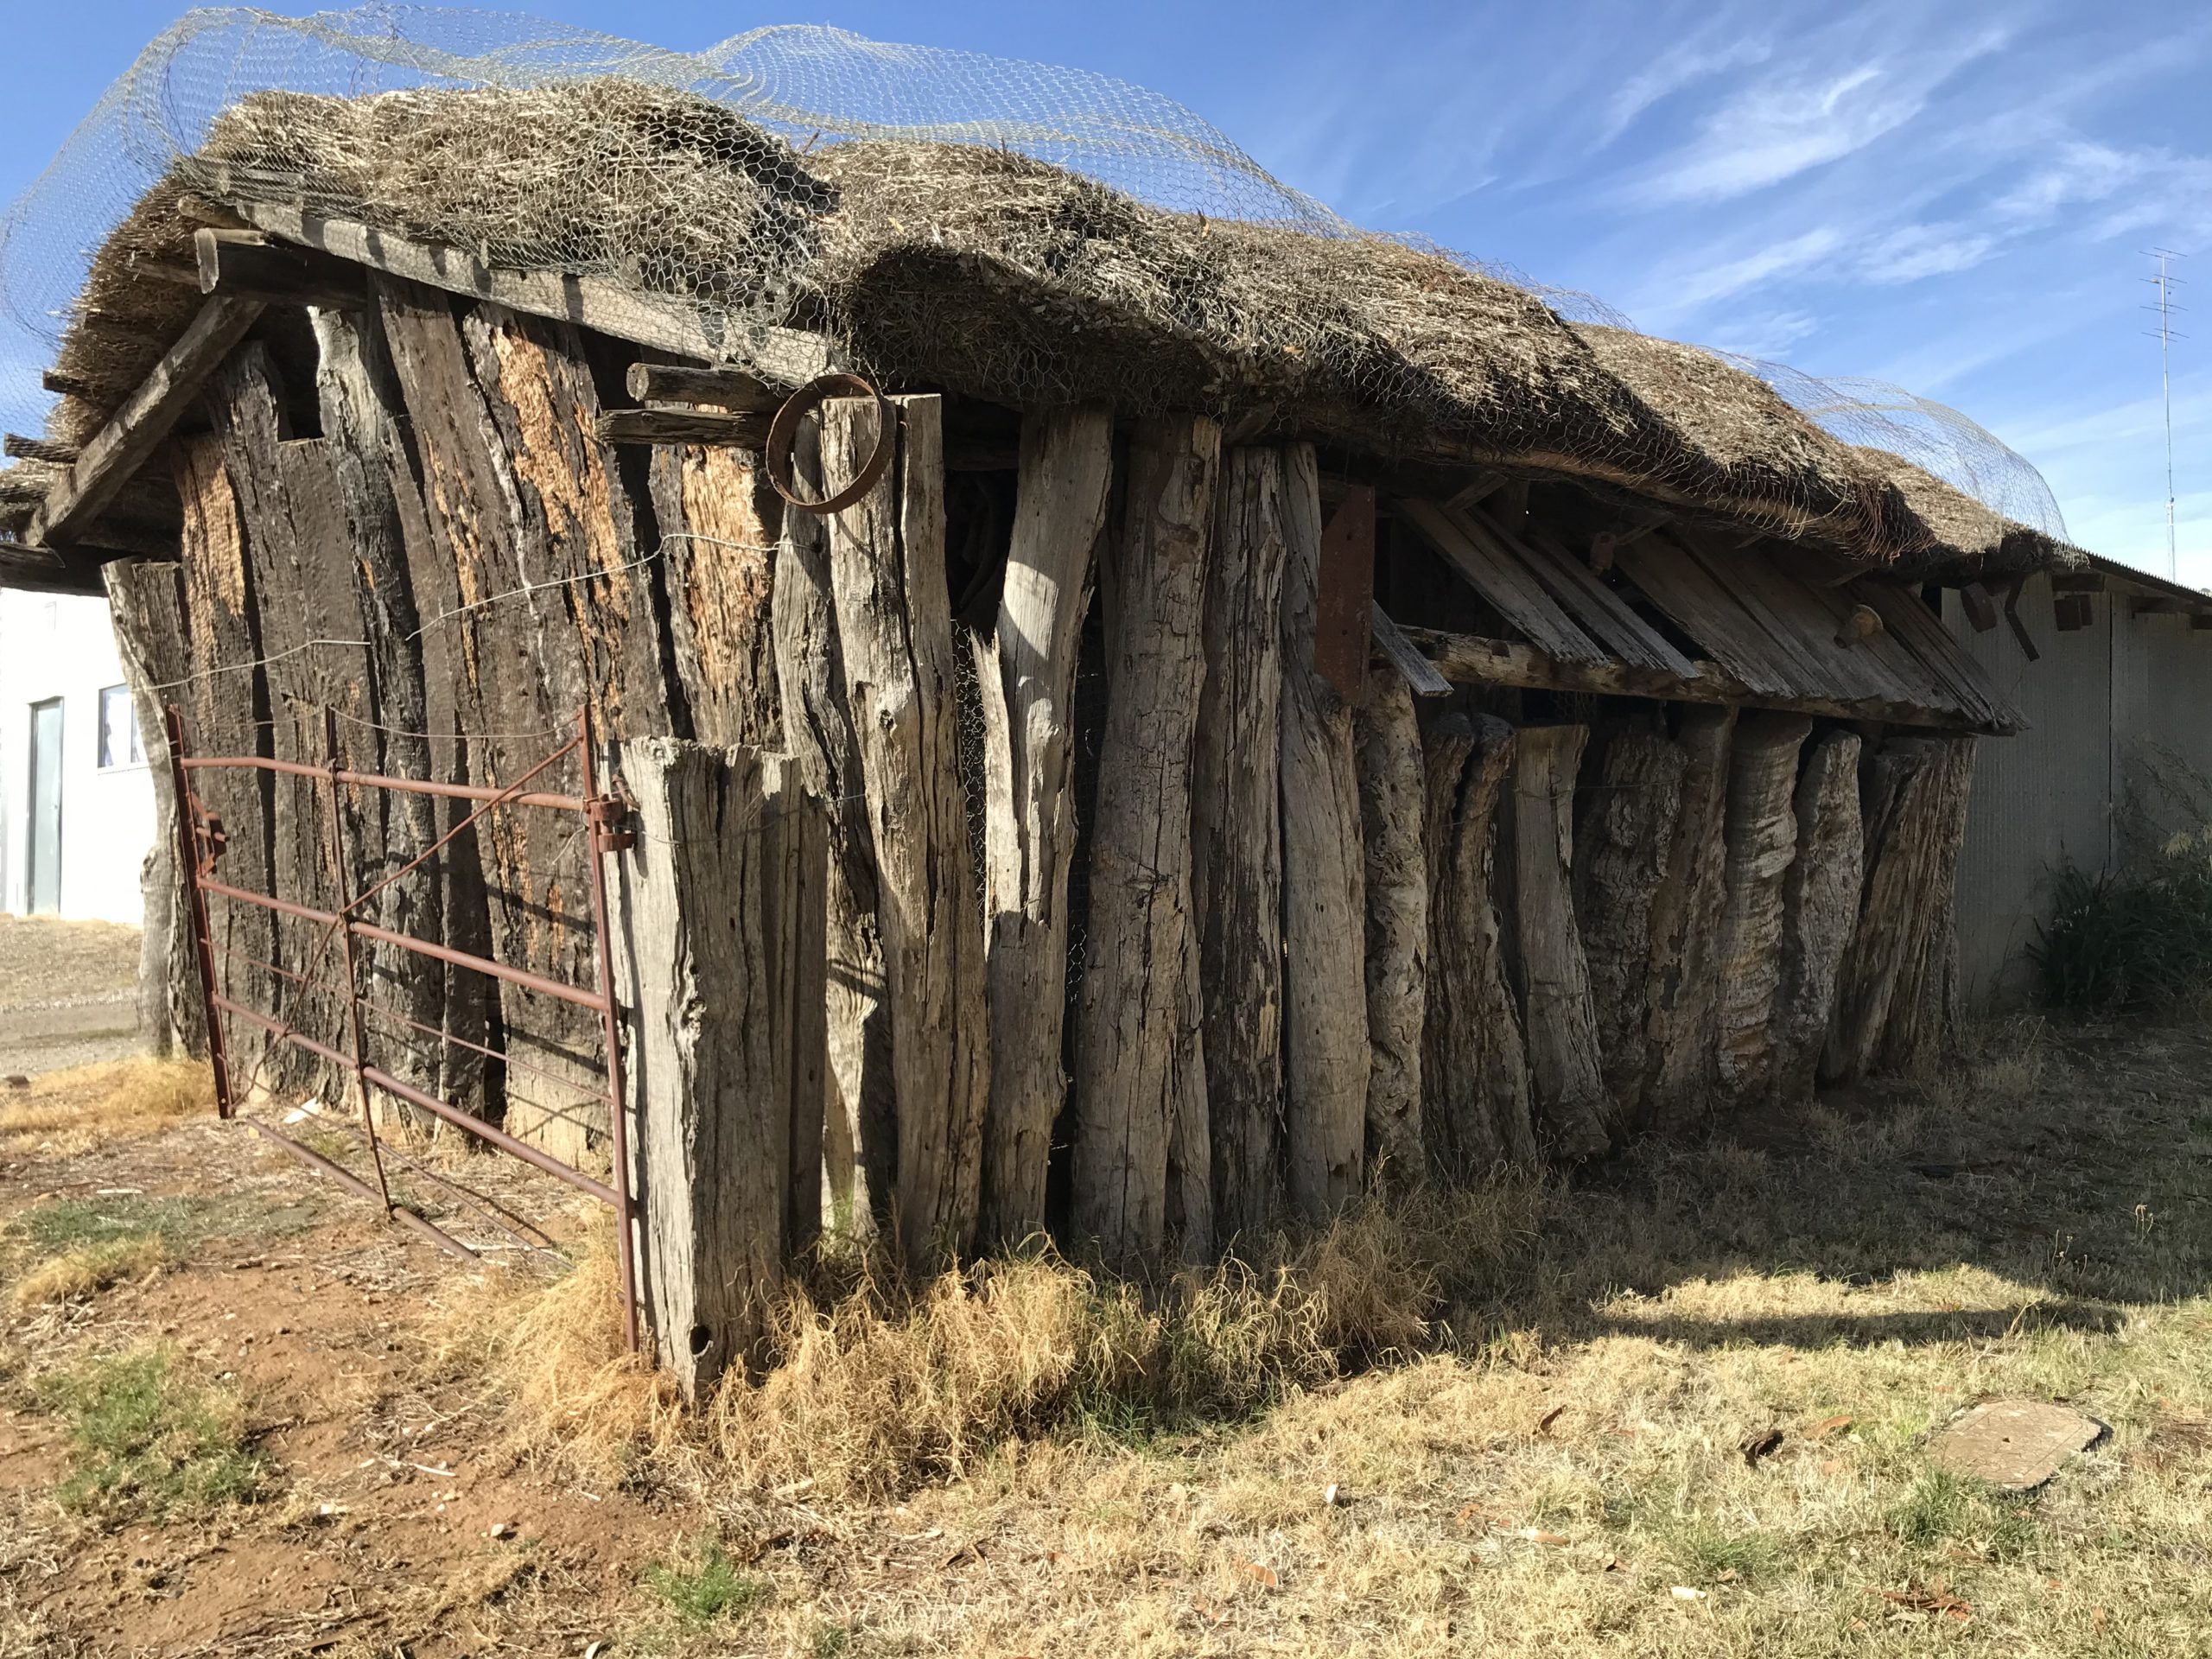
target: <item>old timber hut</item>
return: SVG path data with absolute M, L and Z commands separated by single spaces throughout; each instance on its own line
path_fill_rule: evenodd
M 231 881 L 296 896 L 371 889 L 378 925 L 539 972 L 582 963 L 591 920 L 552 832 L 456 834 L 450 801 L 348 810 L 346 871 L 317 851 L 305 789 L 327 768 L 510 790 L 582 709 L 623 818 L 598 823 L 630 943 L 620 1003 L 647 1223 L 725 1254 L 729 1307 L 817 1225 L 813 1186 L 884 1229 L 915 1267 L 1041 1229 L 1117 1262 L 1210 1256 L 1249 1230 L 1325 1214 L 1367 1188 L 1599 1154 L 1624 1135 L 1931 1062 L 1959 985 L 1952 894 L 1976 745 L 2021 720 L 1942 622 L 1939 589 L 1974 593 L 2078 556 L 1890 455 L 1838 442 L 1751 376 L 1693 348 L 1564 319 L 1526 290 L 1395 240 L 1177 214 L 1008 149 L 856 138 L 806 149 L 689 93 L 607 79 L 537 89 L 254 95 L 233 105 L 104 245 L 49 384 L 66 394 L 45 437 L 17 443 L 0 580 L 109 593 L 152 733 L 172 702 L 193 752 L 295 764 L 194 776 Z M 542 1080 L 589 1031 L 552 1028 L 524 1072 L 515 982 L 469 995 L 431 962 L 380 955 L 378 987 L 433 1043 L 379 1067 L 575 1160 L 603 1154 L 607 1124 L 547 1108 Z M 168 1020 L 206 1039 L 184 887 L 165 875 Z M 741 844 L 783 812 L 818 824 L 822 861 L 763 879 Z M 216 908 L 232 976 L 282 968 L 283 917 Z M 736 1344 L 655 1302 L 662 1353 L 681 1365 Z M 227 1020 L 233 1048 L 276 1044 L 273 1028 Z M 618 175 L 648 195 L 578 192 Z

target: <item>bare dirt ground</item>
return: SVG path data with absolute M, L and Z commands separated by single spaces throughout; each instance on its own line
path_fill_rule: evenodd
M 1465 1654 L 2180 1655 L 2212 1651 L 2212 1032 L 2012 1027 L 1934 1089 L 1852 1095 L 1684 1144 L 1647 1143 L 1564 1185 L 1482 1196 L 1501 1220 L 1480 1260 L 1444 1264 L 1422 1350 L 1370 1357 L 1230 1422 L 1148 1419 L 1102 1401 L 897 1491 L 833 1497 L 839 1423 L 821 1416 L 821 1480 L 751 1481 L 705 1443 L 605 1444 L 587 1391 L 526 1412 L 468 1353 L 478 1279 L 240 1130 L 195 1119 L 86 1145 L 48 1127 L 0 1134 L 0 1277 L 24 1287 L 60 1252 L 157 1238 L 109 1285 L 0 1311 L 0 1656 L 593 1654 L 1010 1655 Z M 1988 1396 L 2070 1402 L 2109 1431 L 2037 1493 L 2010 1495 L 1942 1474 L 1926 1455 L 1931 1433 Z M 481 1178 L 570 1238 L 579 1220 L 534 1183 L 505 1172 Z M 110 1421 L 158 1395 L 153 1428 L 133 1441 Z M 810 1383 L 784 1373 L 768 1389 L 788 1410 Z
M 140 930 L 108 923 L 62 921 L 50 918 L 0 915 L 0 1075 L 28 1075 L 124 1057 L 135 1047 L 135 995 L 140 944 Z

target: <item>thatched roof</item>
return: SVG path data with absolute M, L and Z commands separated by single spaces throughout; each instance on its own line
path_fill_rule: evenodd
M 721 323 L 792 322 L 832 334 L 860 368 L 889 385 L 931 385 L 1012 404 L 1103 398 L 1131 413 L 1192 407 L 1403 460 L 1491 462 L 1591 480 L 1908 569 L 1973 574 L 2074 561 L 2071 549 L 1997 516 L 1898 459 L 1852 448 L 1821 431 L 1758 380 L 1700 351 L 1614 329 L 1570 325 L 1529 293 L 1442 256 L 1383 238 L 1211 220 L 1158 210 L 1090 179 L 996 148 L 856 138 L 799 152 L 722 105 L 634 81 L 594 80 L 540 89 L 412 92 L 349 99 L 280 92 L 251 96 L 221 117 L 201 154 L 176 168 L 102 247 L 59 364 L 63 374 L 120 395 L 189 318 L 196 296 L 137 274 L 143 262 L 188 263 L 189 227 L 172 210 L 179 192 L 291 206 L 477 254 L 492 264 L 594 273 L 693 303 Z M 63 435 L 80 435 L 106 414 L 97 398 L 69 401 L 58 418 Z

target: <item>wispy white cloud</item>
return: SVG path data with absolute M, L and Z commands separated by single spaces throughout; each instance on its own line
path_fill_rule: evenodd
M 2000 245 L 1998 236 L 1955 223 L 1907 225 L 1874 238 L 1859 252 L 1854 270 L 1861 280 L 1874 284 L 1899 284 L 1971 269 L 1990 257 Z
M 1811 311 L 1801 308 L 1777 308 L 1732 315 L 1719 326 L 1704 332 L 1703 343 L 1716 349 L 1750 358 L 1773 359 L 1784 359 L 1792 347 L 1819 332 L 1821 321 Z
M 1737 33 L 1732 39 L 1694 39 L 1675 44 L 1624 80 L 1608 104 L 1605 118 L 1594 139 L 1593 147 L 1601 149 L 1613 142 L 1644 113 L 1669 97 L 1732 70 L 1765 62 L 1775 49 L 1769 40 Z
M 1923 111 L 1937 89 L 1965 66 L 1995 51 L 2005 42 L 2004 31 L 1991 29 L 1944 48 L 1931 45 L 1916 53 L 1867 58 L 1842 69 L 1824 69 L 1803 62 L 1785 67 L 1770 79 L 1744 87 L 1721 105 L 1684 146 L 1658 162 L 1634 187 L 1652 204 L 1731 199 L 1764 188 L 1855 153 L 1908 124 Z

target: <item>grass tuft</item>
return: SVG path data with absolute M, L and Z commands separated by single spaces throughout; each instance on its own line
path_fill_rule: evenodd
M 0 1096 L 0 1149 L 37 1149 L 61 1155 L 76 1155 L 111 1141 L 156 1132 L 188 1117 L 213 1114 L 213 1076 L 203 1062 L 137 1058 L 50 1072 L 34 1079 L 29 1089 Z
M 247 1448 L 244 1403 L 235 1391 L 198 1383 L 180 1373 L 175 1351 L 158 1345 L 90 1358 L 43 1377 L 34 1388 L 37 1402 L 64 1421 L 69 1438 L 73 1471 L 56 1492 L 65 1507 L 120 1515 L 197 1513 L 255 1498 L 266 1479 L 266 1465 Z
M 18 1308 L 85 1300 L 118 1283 L 142 1280 L 168 1266 L 175 1256 L 168 1240 L 155 1233 L 135 1232 L 101 1241 L 74 1245 L 38 1263 L 16 1281 L 10 1293 Z
M 677 1560 L 652 1562 L 645 1571 L 645 1586 L 682 1626 L 697 1631 L 723 1621 L 741 1618 L 766 1599 L 769 1588 L 764 1581 L 740 1573 L 718 1540 L 706 1535 L 690 1543 Z

